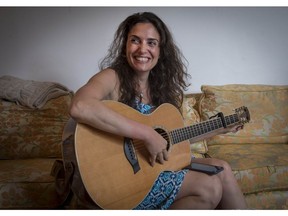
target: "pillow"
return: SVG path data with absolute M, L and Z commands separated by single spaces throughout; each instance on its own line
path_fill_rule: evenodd
M 288 86 L 264 85 L 251 85 L 231 84 L 233 85 L 214 86 L 204 85 L 200 88 L 203 93 L 200 103 L 200 111 L 201 119 L 205 120 L 219 112 L 223 112 L 224 115 L 232 114 L 234 109 L 242 106 L 246 106 L 250 113 L 251 120 L 249 124 L 244 125 L 244 129 L 236 133 L 230 133 L 223 135 L 219 135 L 211 139 L 207 140 L 208 145 L 218 144 L 233 143 L 288 143 Z
M 185 126 L 188 126 L 200 122 L 200 116 L 198 112 L 195 108 L 197 104 L 197 102 L 196 98 L 198 98 L 200 94 L 186 94 L 183 100 L 182 109 L 182 114 L 184 118 L 184 122 Z M 190 143 L 190 148 L 193 155 L 195 155 L 207 153 L 208 150 L 207 147 L 205 140 L 194 143 Z

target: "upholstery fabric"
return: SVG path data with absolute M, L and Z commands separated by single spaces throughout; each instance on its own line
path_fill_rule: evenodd
M 235 85 L 213 86 L 202 86 L 202 91 L 204 94 L 200 102 L 201 110 L 201 115 L 202 121 L 214 115 L 218 112 L 222 112 L 225 114 L 231 114 L 236 107 L 247 106 L 249 110 L 251 118 L 250 123 L 244 126 L 244 130 L 236 134 L 230 134 L 218 136 L 212 140 L 208 141 L 208 145 L 232 143 L 273 143 L 277 144 L 282 143 L 288 143 L 288 86 L 251 85 L 241 85 L 233 84 Z
M 275 148 L 275 145 L 271 144 L 243 145 L 228 144 L 224 146 L 223 145 L 215 146 L 209 146 L 209 155 L 219 158 L 223 160 L 228 161 L 232 169 L 236 172 L 235 174 L 237 178 L 240 182 L 240 184 L 244 193 L 251 193 L 267 191 L 273 190 L 278 189 L 276 190 L 288 189 L 288 159 L 287 155 L 288 151 L 288 145 L 284 144 L 279 144 L 279 148 Z
M 71 96 L 62 96 L 55 99 L 48 101 L 42 109 L 32 109 L 28 107 L 18 105 L 14 103 L 2 100 L 0 104 L 0 113 L 1 111 L 0 120 L 0 149 L 1 147 L 0 155 L 0 159 L 34 158 L 43 157 L 61 157 L 61 139 L 63 128 L 69 117 L 68 112 L 68 107 Z
M 41 158 L 41 159 L 8 160 L 0 160 L 0 208 L 5 209 L 36 209 L 57 208 L 63 201 L 58 195 L 55 186 L 55 180 L 50 174 L 51 168 L 55 160 L 56 159 L 45 159 Z
M 250 207 L 250 209 L 267 210 L 271 210 L 288 209 L 288 201 L 287 196 L 288 198 L 288 192 L 286 191 L 273 191 L 269 192 L 257 193 L 250 194 L 245 196 L 246 200 L 247 204 L 248 202 L 248 207 Z

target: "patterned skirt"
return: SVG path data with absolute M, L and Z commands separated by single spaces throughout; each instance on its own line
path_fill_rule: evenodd
M 164 209 L 168 209 L 174 201 L 179 190 L 181 186 L 185 176 L 188 171 L 187 169 L 183 169 L 185 170 L 175 171 L 167 171 L 161 172 L 157 179 L 156 180 L 151 190 L 140 204 L 133 209 L 137 210 L 149 210 Z

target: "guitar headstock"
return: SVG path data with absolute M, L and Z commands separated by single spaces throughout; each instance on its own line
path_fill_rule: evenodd
M 250 120 L 250 114 L 248 108 L 244 106 L 243 106 L 241 107 L 240 107 L 236 109 L 235 108 L 235 113 L 237 114 L 239 121 L 240 122 L 244 124 L 244 123 L 248 123 Z

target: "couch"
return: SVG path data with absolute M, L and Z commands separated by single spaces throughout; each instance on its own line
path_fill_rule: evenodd
M 25 106 L 18 105 L 14 102 L 1 99 L 0 104 L 0 198 L 0 209 L 57 209 L 62 207 L 67 197 L 60 196 L 56 188 L 56 184 L 55 177 L 51 174 L 55 160 L 63 158 L 61 149 L 63 129 L 69 118 L 68 108 L 73 94 L 68 94 L 50 100 L 40 109 L 36 109 Z
M 210 139 L 191 144 L 191 152 L 193 157 L 213 157 L 225 160 L 230 164 L 247 201 L 249 209 L 288 209 L 288 112 L 288 86 L 248 85 L 236 85 L 210 86 L 204 85 L 201 89 L 201 93 L 186 94 L 183 102 L 182 111 L 185 125 L 189 125 L 203 121 L 221 111 L 226 115 L 233 113 L 234 109 L 243 105 L 248 107 L 251 117 L 250 121 L 240 132 L 216 136 Z M 73 143 L 73 136 L 62 133 L 65 126 L 69 120 L 68 109 L 72 94 L 49 100 L 42 109 L 33 109 L 17 105 L 1 99 L 0 108 L 0 144 L 1 148 L 0 157 L 0 209 L 58 209 L 97 208 L 79 185 L 80 180 L 74 175 L 77 170 L 77 164 L 69 158 L 73 153 L 69 154 L 61 152 L 61 147 Z M 71 174 L 71 167 L 74 173 Z

